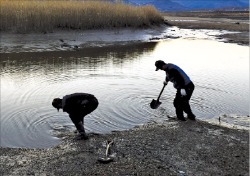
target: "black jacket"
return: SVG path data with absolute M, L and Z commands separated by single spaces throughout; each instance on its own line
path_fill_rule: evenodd
M 98 102 L 94 95 L 85 93 L 75 93 L 73 94 L 67 95 L 63 97 L 62 102 L 62 107 L 63 111 L 68 113 L 70 114 L 74 114 L 84 112 L 90 112 L 94 110 L 97 107 L 98 103 Z

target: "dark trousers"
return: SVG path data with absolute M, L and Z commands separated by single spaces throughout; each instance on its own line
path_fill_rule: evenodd
M 74 124 L 76 128 L 79 132 L 80 134 L 85 135 L 84 122 L 84 117 L 92 112 L 97 108 L 99 103 L 98 102 L 98 101 L 95 97 L 89 100 L 87 101 L 89 101 L 85 106 L 73 113 L 69 114 L 69 116 Z
M 189 101 L 191 97 L 195 87 L 193 83 L 192 82 L 188 84 L 185 88 L 185 90 L 187 94 L 186 96 L 182 96 L 180 90 L 182 89 L 177 89 L 177 91 L 174 101 L 174 103 L 173 103 L 176 110 L 177 119 L 178 118 L 184 118 L 183 113 L 184 111 L 188 116 L 192 116 L 193 114 L 190 106 Z

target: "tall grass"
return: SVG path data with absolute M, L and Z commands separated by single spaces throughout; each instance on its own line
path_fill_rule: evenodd
M 112 3 L 104 1 L 86 1 L 80 0 L 76 1 L 63 0 L 59 1 L 53 0 L 21 0 L 17 1 L 7 0 L 0 0 L 1 11 L 0 12 L 0 31 L 28 32 L 50 32 L 56 29 L 79 29 L 83 30 L 88 29 L 98 29 L 118 27 L 140 27 L 149 26 L 153 24 L 158 24 L 162 22 L 163 18 L 160 13 L 153 6 L 144 6 L 138 7 L 127 5 L 120 3 Z

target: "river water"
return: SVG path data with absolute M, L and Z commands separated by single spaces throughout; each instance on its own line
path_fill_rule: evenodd
M 167 116 L 175 116 L 175 111 L 172 103 L 175 95 L 175 90 L 170 82 L 161 96 L 162 105 L 156 110 L 150 109 L 149 103 L 158 96 L 166 74 L 162 71 L 155 72 L 154 62 L 160 59 L 166 62 L 177 64 L 189 75 L 196 87 L 190 103 L 194 113 L 199 120 L 208 120 L 226 114 L 235 114 L 249 117 L 249 47 L 209 40 L 197 39 L 179 39 L 165 41 L 150 42 L 142 42 L 130 44 L 101 47 L 92 47 L 74 51 L 22 53 L 6 53 L 1 56 L 1 147 L 18 147 L 45 148 L 53 146 L 61 141 L 54 135 L 61 132 L 73 132 L 74 127 L 67 114 L 61 111 L 59 112 L 51 106 L 52 99 L 57 97 L 61 98 L 65 95 L 77 92 L 93 93 L 99 101 L 99 107 L 92 113 L 85 117 L 85 128 L 87 133 L 108 133 L 112 131 L 130 129 L 137 125 L 145 124 L 150 121 L 159 121 L 168 120 Z M 249 122 L 247 118 L 247 122 L 238 122 L 246 126 Z

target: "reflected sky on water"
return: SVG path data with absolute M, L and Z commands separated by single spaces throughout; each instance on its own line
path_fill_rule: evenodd
M 106 133 L 117 130 L 129 129 L 141 124 L 151 121 L 167 120 L 167 115 L 174 115 L 174 108 L 172 103 L 175 95 L 175 90 L 170 82 L 161 96 L 162 105 L 156 110 L 150 109 L 149 103 L 158 96 L 166 74 L 162 71 L 155 72 L 154 62 L 159 59 L 179 65 L 190 77 L 196 86 L 191 102 L 192 108 L 198 119 L 209 119 L 222 114 L 230 114 L 249 115 L 249 47 L 207 40 L 198 40 L 176 39 L 167 41 L 142 43 L 136 43 L 129 45 L 118 45 L 114 46 L 85 48 L 78 51 L 45 52 L 41 53 L 16 53 L 2 54 L 1 59 L 1 147 L 33 147 L 44 148 L 56 145 L 59 141 L 55 134 L 68 132 L 72 133 L 74 126 L 66 113 L 59 112 L 51 106 L 51 102 L 54 98 L 77 92 L 84 92 L 94 94 L 99 100 L 99 107 L 92 113 L 85 118 L 85 127 L 87 132 Z

